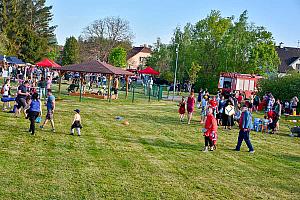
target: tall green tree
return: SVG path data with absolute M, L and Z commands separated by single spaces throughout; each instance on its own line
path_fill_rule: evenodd
M 174 71 L 176 56 L 176 48 L 179 43 L 179 49 L 178 72 L 177 77 L 181 82 L 191 78 L 189 75 L 190 71 L 193 71 L 194 66 L 202 66 L 198 74 L 196 83 L 205 87 L 217 88 L 217 85 L 220 72 L 256 73 L 263 75 L 277 70 L 279 63 L 279 59 L 275 49 L 274 39 L 271 32 L 268 32 L 265 27 L 257 26 L 253 23 L 249 23 L 247 11 L 244 11 L 236 20 L 234 16 L 227 17 L 223 17 L 220 12 L 214 10 L 205 18 L 200 20 L 194 24 L 188 23 L 182 30 L 179 26 L 175 29 L 171 44 L 167 45 L 171 60 L 166 70 Z M 160 58 L 154 54 L 156 59 L 150 58 L 158 63 L 165 59 L 164 57 Z
M 115 47 L 117 48 L 113 48 L 110 53 L 108 59 L 110 64 L 111 64 L 117 67 L 126 67 L 127 63 L 126 56 L 127 58 L 127 53 L 125 49 L 121 47 Z
M 172 51 L 170 45 L 164 44 L 162 43 L 160 38 L 157 38 L 157 40 L 155 44 L 154 42 L 154 47 L 152 50 L 151 57 L 148 57 L 146 61 L 146 65 L 149 66 L 150 66 L 156 70 L 160 71 L 162 75 L 165 71 L 170 71 L 172 59 L 171 54 Z
M 0 31 L 7 37 L 8 41 L 8 45 L 7 50 L 9 54 L 18 56 L 25 60 L 29 62 L 34 62 L 46 56 L 47 53 L 50 46 L 55 43 L 55 38 L 54 31 L 57 26 L 49 26 L 53 16 L 51 12 L 52 6 L 46 6 L 46 0 L 2 0 L 0 3 Z
M 77 39 L 73 36 L 72 36 L 68 38 L 67 37 L 63 52 L 62 63 L 62 65 L 67 65 L 77 63 L 79 62 L 79 45 Z

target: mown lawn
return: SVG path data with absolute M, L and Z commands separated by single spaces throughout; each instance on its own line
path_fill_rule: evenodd
M 281 123 L 281 132 L 276 135 L 263 135 L 259 133 L 252 132 L 252 142 L 256 151 L 254 155 L 249 154 L 245 144 L 243 144 L 241 153 L 233 151 L 237 140 L 237 128 L 229 132 L 219 131 L 218 151 L 205 153 L 201 151 L 203 147 L 203 139 L 199 122 L 199 113 L 196 114 L 192 125 L 180 124 L 178 120 L 176 103 L 163 101 L 159 102 L 138 98 L 135 103 L 131 103 L 131 99 L 110 102 L 91 99 L 85 99 L 82 103 L 78 103 L 78 98 L 63 96 L 63 100 L 57 102 L 57 109 L 55 115 L 56 133 L 51 133 L 49 124 L 44 130 L 38 130 L 36 136 L 32 136 L 28 133 L 29 121 L 23 118 L 15 119 L 12 114 L 0 112 L 0 199 L 151 199 L 300 199 L 300 138 L 291 138 L 285 125 Z M 82 137 L 68 135 L 75 108 L 80 108 L 83 121 Z M 126 126 L 120 121 L 115 120 L 115 116 L 122 116 L 131 124 Z

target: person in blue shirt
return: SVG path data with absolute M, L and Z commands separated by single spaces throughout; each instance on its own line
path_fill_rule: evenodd
M 247 106 L 244 105 L 242 109 L 242 114 L 240 118 L 239 125 L 240 130 L 238 138 L 238 141 L 235 149 L 236 151 L 240 151 L 240 148 L 242 144 L 243 140 L 245 140 L 245 142 L 248 148 L 250 153 L 254 153 L 254 150 L 250 140 L 250 132 L 252 125 L 252 116 L 250 112 L 248 110 Z
M 40 126 L 40 128 L 44 128 L 44 127 L 47 123 L 49 120 L 51 123 L 53 133 L 54 131 L 55 133 L 54 119 L 52 118 L 54 118 L 53 114 L 54 116 L 55 104 L 55 98 L 53 94 L 52 93 L 51 89 L 48 89 L 47 96 L 47 100 L 46 104 L 47 110 L 46 118 L 42 126 Z
M 30 126 L 29 133 L 30 131 L 33 136 L 35 133 L 35 122 L 36 118 L 40 115 L 42 109 L 41 108 L 41 102 L 38 97 L 38 94 L 36 93 L 35 92 L 32 96 L 32 97 L 29 109 L 28 110 L 28 114 L 27 116 L 30 121 Z

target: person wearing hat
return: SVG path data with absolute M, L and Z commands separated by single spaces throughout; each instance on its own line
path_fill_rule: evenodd
M 239 132 L 238 141 L 235 149 L 236 151 L 240 151 L 240 148 L 242 144 L 243 140 L 245 140 L 245 142 L 248 148 L 250 153 L 254 153 L 254 150 L 250 140 L 250 132 L 252 124 L 252 118 L 251 114 L 248 110 L 247 106 L 244 105 L 242 109 L 242 114 L 240 118 L 239 125 L 240 130 Z
M 81 127 L 82 129 L 81 122 L 80 110 L 78 109 L 73 110 L 75 111 L 74 119 L 71 127 L 71 131 L 70 135 L 74 135 L 74 130 L 75 128 L 79 137 L 81 134 Z

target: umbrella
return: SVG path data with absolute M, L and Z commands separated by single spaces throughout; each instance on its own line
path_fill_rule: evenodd
M 36 62 L 36 66 L 41 67 L 56 68 L 61 68 L 61 66 L 53 61 L 49 59 L 45 59 L 41 61 L 37 63 Z
M 161 72 L 156 71 L 152 68 L 150 67 L 148 67 L 143 70 L 138 71 L 138 73 L 143 74 L 155 75 L 159 75 L 160 73 Z

